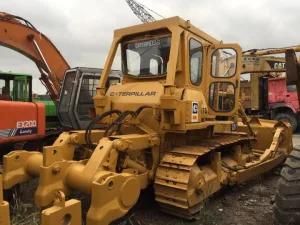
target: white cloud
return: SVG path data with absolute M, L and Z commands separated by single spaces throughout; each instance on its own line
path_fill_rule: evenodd
M 98 67 L 102 66 L 110 45 L 114 29 L 135 24 L 140 22 L 131 11 L 124 0 L 67 0 L 63 1 L 59 0 L 13 0 L 5 1 L 1 0 L 0 5 L 0 10 L 26 18 L 51 39 L 67 60 L 71 66 L 85 66 Z M 275 1 L 269 0 L 176 0 L 170 1 L 150 0 L 138 0 L 153 10 L 166 17 L 178 15 L 189 20 L 196 26 L 213 36 L 226 42 L 238 42 L 244 49 L 268 47 L 278 47 L 300 43 L 300 33 L 297 29 L 299 18 L 300 2 L 295 0 L 284 1 L 280 0 Z M 0 70 L 9 70 L 19 72 L 32 73 L 37 80 L 39 75 L 34 63 L 30 63 L 27 59 L 1 47 L 0 52 Z M 34 89 L 40 93 L 46 90 L 35 80 Z

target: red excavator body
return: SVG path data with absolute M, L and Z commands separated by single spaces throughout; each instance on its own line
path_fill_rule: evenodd
M 0 100 L 1 117 L 0 118 L 0 144 L 4 144 L 14 142 L 19 142 L 37 139 L 43 138 L 45 135 L 45 108 L 44 104 L 40 103 L 24 102 L 18 102 L 6 101 Z
M 70 68 L 67 62 L 53 43 L 42 33 L 38 30 L 27 20 L 17 16 L 3 12 L 0 12 L 0 46 L 7 47 L 18 52 L 32 60 L 35 63 L 41 74 L 40 80 L 45 86 L 50 96 L 55 103 L 58 100 L 62 81 L 66 70 Z M 8 143 L 17 144 L 15 143 L 30 141 L 45 137 L 45 108 L 42 103 L 24 102 L 3 96 L 3 89 L 2 87 L 0 102 L 0 145 Z M 9 81 L 5 81 L 5 88 L 6 92 L 9 92 Z M 1 156 L 3 146 L 1 146 L 0 151 Z

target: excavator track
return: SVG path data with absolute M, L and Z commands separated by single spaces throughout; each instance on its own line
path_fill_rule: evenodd
M 244 142 L 249 143 L 250 139 L 249 137 L 236 135 L 225 135 L 223 134 L 201 142 L 198 145 L 177 147 L 170 151 L 164 154 L 156 172 L 155 183 L 154 181 L 155 193 L 155 199 L 160 206 L 161 210 L 167 213 L 190 220 L 193 219 L 197 219 L 199 213 L 201 209 L 201 204 L 206 197 L 219 190 L 221 183 L 212 167 L 209 165 L 198 166 L 197 161 L 213 150 L 221 151 L 227 147 Z M 199 180 L 209 186 L 210 192 L 202 195 L 198 188 Z

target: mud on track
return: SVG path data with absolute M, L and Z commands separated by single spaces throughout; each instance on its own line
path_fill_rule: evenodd
M 137 224 L 158 225 L 273 225 L 272 205 L 274 197 L 277 181 L 279 177 L 279 168 L 266 174 L 248 182 L 242 185 L 234 186 L 226 188 L 209 199 L 205 203 L 197 221 L 188 221 L 176 218 L 165 214 L 159 211 L 155 203 L 149 203 L 145 202 L 144 206 L 133 212 L 133 216 L 136 220 Z

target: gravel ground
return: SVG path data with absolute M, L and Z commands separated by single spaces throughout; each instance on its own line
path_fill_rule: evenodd
M 182 220 L 165 214 L 159 211 L 157 205 L 153 202 L 147 203 L 144 199 L 144 206 L 135 210 L 132 215 L 137 222 L 132 222 L 132 225 L 138 224 L 157 225 L 273 225 L 272 210 L 272 204 L 279 173 L 277 169 L 244 184 L 236 186 L 229 187 L 217 193 L 206 201 L 199 216 L 199 220 L 191 221 Z
M 207 200 L 204 205 L 199 216 L 199 220 L 191 221 L 183 220 L 160 212 L 158 205 L 153 200 L 152 190 L 146 191 L 143 195 L 136 208 L 133 209 L 128 219 L 114 223 L 114 225 L 272 225 L 272 203 L 274 196 L 277 181 L 279 177 L 279 168 L 244 184 L 228 187 L 217 193 Z M 29 190 L 37 184 L 27 184 L 21 187 L 16 193 L 20 196 L 22 192 L 22 198 L 16 196 L 11 204 L 11 209 L 13 225 L 39 225 L 39 213 L 32 203 L 32 194 Z
M 258 177 L 244 184 L 228 187 L 217 193 L 207 200 L 206 200 L 199 216 L 199 220 L 192 221 L 188 221 L 167 215 L 159 211 L 158 205 L 154 202 L 151 190 L 144 193 L 136 208 L 132 210 L 130 216 L 124 221 L 113 223 L 119 225 L 273 225 L 272 210 L 272 204 L 274 197 L 277 182 L 279 175 L 280 167 L 264 175 Z M 30 225 L 39 224 L 38 211 L 32 204 L 32 194 L 29 190 L 36 185 L 36 180 L 32 185 L 28 184 L 22 187 L 17 192 L 19 196 L 20 191 L 23 196 L 21 200 L 17 195 L 11 205 L 11 210 L 13 225 Z M 300 133 L 293 136 L 294 145 L 300 144 Z M 24 199 L 24 193 L 26 196 Z

